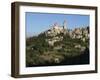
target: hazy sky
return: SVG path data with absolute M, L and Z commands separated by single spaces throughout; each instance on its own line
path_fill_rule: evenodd
M 26 12 L 25 18 L 26 24 L 26 35 L 27 37 L 35 35 L 50 28 L 51 26 L 52 25 L 57 22 L 58 24 L 62 26 L 65 19 L 67 22 L 67 27 L 68 29 L 72 29 L 76 27 L 90 26 L 89 25 L 89 15 L 83 15 L 69 14 L 56 14 L 42 13 L 38 13 Z

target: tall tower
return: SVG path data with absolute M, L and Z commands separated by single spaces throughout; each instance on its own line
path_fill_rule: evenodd
M 64 20 L 63 27 L 63 29 L 67 29 L 67 24 L 66 20 Z

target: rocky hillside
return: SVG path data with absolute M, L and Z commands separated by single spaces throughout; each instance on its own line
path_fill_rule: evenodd
M 80 28 L 76 28 L 72 30 L 69 30 L 66 25 L 66 24 L 65 22 L 63 26 L 59 26 L 58 24 L 54 24 L 51 28 L 41 33 L 37 36 L 33 36 L 33 37 L 27 39 L 26 42 L 26 56 L 27 54 L 26 61 L 26 66 L 29 67 L 34 66 L 38 66 L 55 65 L 66 65 L 83 64 L 88 64 L 89 62 L 89 29 L 88 25 L 87 27 Z

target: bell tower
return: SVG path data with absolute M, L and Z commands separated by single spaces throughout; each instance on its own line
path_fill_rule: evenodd
M 67 29 L 67 24 L 66 20 L 64 20 L 63 25 L 63 29 Z

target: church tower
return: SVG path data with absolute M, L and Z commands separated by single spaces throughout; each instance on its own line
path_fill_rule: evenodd
M 66 20 L 64 20 L 63 27 L 63 29 L 67 29 L 67 24 Z

